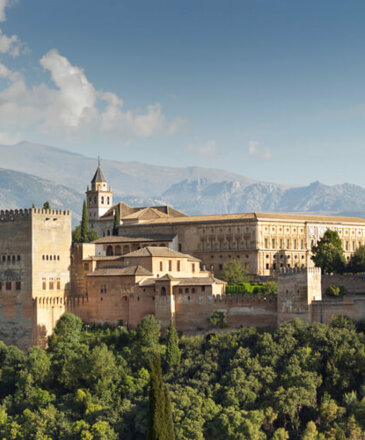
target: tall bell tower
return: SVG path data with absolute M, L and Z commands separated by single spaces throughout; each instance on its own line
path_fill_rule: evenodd
M 94 227 L 94 223 L 99 220 L 101 216 L 105 214 L 113 205 L 112 192 L 112 188 L 108 186 L 108 183 L 101 169 L 100 162 L 100 158 L 98 161 L 98 166 L 94 176 L 91 182 L 91 188 L 87 187 L 86 195 L 89 220 L 89 223 L 92 228 Z

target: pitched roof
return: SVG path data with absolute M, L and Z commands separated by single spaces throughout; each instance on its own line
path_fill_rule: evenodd
M 132 275 L 141 276 L 151 276 L 152 273 L 140 265 L 135 265 L 131 266 L 127 266 L 118 268 L 116 267 L 108 267 L 96 269 L 95 271 L 87 275 L 92 277 L 105 276 L 134 276 Z
M 103 173 L 101 169 L 100 165 L 99 165 L 91 182 L 91 183 L 102 182 L 107 182 Z
M 157 257 L 180 258 L 187 258 L 192 259 L 195 261 L 201 261 L 189 255 L 181 253 L 166 247 L 155 247 L 146 247 L 132 252 L 124 255 L 125 258 L 136 257 Z
M 365 224 L 365 218 L 353 217 L 329 216 L 307 214 L 285 213 L 254 213 L 229 214 L 211 215 L 201 215 L 181 217 L 176 217 L 160 218 L 147 220 L 143 220 L 144 224 L 174 224 L 178 223 L 182 224 L 191 223 L 203 223 L 227 221 L 256 220 L 285 221 L 317 222 L 336 223 L 350 223 Z
M 128 235 L 118 236 L 108 236 L 99 238 L 91 243 L 98 244 L 107 244 L 112 243 L 110 244 L 123 243 L 145 242 L 166 241 L 172 241 L 177 234 L 147 234 L 149 235 L 137 236 Z

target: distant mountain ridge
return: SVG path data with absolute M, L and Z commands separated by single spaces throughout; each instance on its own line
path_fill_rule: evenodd
M 102 169 L 113 189 L 115 201 L 122 200 L 134 206 L 166 203 L 189 214 L 210 214 L 260 211 L 265 212 L 292 212 L 365 216 L 365 188 L 347 183 L 331 186 L 325 185 L 317 181 L 305 186 L 294 186 L 263 182 L 223 170 L 195 167 L 176 168 L 156 166 L 135 162 L 105 161 L 102 162 Z M 95 171 L 96 160 L 57 148 L 25 142 L 12 146 L 0 146 L 1 167 L 0 174 L 0 208 L 30 207 L 34 203 L 39 206 L 48 199 L 55 208 L 71 209 L 76 215 L 80 214 L 84 193 Z

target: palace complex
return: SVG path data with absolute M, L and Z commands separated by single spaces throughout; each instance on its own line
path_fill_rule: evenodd
M 345 313 L 357 320 L 365 318 L 365 296 L 357 294 L 365 292 L 364 279 L 347 279 L 354 294 L 340 300 L 330 300 L 322 297 L 323 288 L 331 283 L 311 262 L 311 248 L 327 229 L 337 230 L 340 235 L 347 259 L 361 245 L 365 244 L 365 220 L 358 218 L 256 213 L 201 216 L 189 216 L 168 206 L 133 208 L 124 203 L 113 204 L 113 193 L 99 165 L 86 193 L 90 226 L 99 233 L 100 238 L 92 243 L 71 245 L 71 215 L 69 211 L 36 209 L 0 211 L 0 340 L 26 348 L 35 344 L 45 344 L 57 321 L 66 311 L 74 313 L 88 323 L 124 324 L 135 328 L 144 316 L 152 313 L 165 328 L 172 318 L 178 330 L 189 332 L 210 328 L 209 318 L 215 312 L 222 312 L 229 327 L 238 327 L 243 325 L 274 326 L 288 319 L 298 317 L 309 323 L 314 321 L 328 322 L 334 314 Z M 226 283 L 218 279 L 224 263 L 237 258 L 252 275 L 278 277 L 278 295 L 225 295 Z M 120 224 L 115 227 L 114 220 L 119 210 Z

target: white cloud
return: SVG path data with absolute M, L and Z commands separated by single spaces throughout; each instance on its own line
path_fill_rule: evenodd
M 190 151 L 197 155 L 205 157 L 211 156 L 217 154 L 216 141 L 214 140 L 209 140 L 203 144 L 197 145 L 188 144 L 186 148 Z
M 248 152 L 250 156 L 257 157 L 264 160 L 269 160 L 272 158 L 272 154 L 270 148 L 265 148 L 267 149 L 261 150 L 259 147 L 259 143 L 256 141 L 249 141 L 248 148 Z
M 0 21 L 2 22 L 6 20 L 6 15 L 5 10 L 9 5 L 9 4 L 8 0 L 0 0 Z
M 88 80 L 82 69 L 71 64 L 67 58 L 59 54 L 57 50 L 53 49 L 43 56 L 40 63 L 45 70 L 49 72 L 55 87 L 54 89 L 43 83 L 28 88 L 21 72 L 12 72 L 4 65 L 0 63 L 0 77 L 8 79 L 8 84 L 0 93 L 0 131 L 6 129 L 12 132 L 21 133 L 24 138 L 30 133 L 55 134 L 62 134 L 67 136 L 88 137 L 100 134 L 112 136 L 127 142 L 136 137 L 167 136 L 176 132 L 180 127 L 183 121 L 179 119 L 168 121 L 159 103 L 150 105 L 143 111 L 124 110 L 123 101 L 115 93 L 99 91 Z
M 24 46 L 20 41 L 17 35 L 13 35 L 9 37 L 7 35 L 3 34 L 2 30 L 0 28 L 0 53 L 9 53 L 11 56 L 15 57 L 19 55 L 20 53 L 21 48 Z

